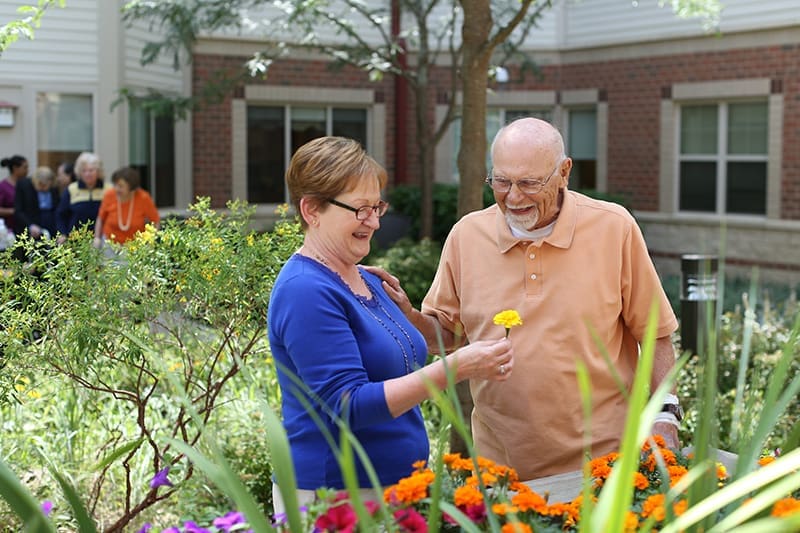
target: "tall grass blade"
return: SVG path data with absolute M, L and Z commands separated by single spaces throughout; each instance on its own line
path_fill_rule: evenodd
M 25 526 L 26 530 L 32 533 L 55 533 L 55 528 L 48 518 L 44 514 L 39 503 L 4 462 L 0 459 L 0 495 L 8 504 L 10 508 L 19 518 Z
M 639 435 L 648 433 L 655 415 L 655 406 L 643 413 L 650 391 L 650 381 L 653 365 L 656 330 L 658 317 L 658 305 L 655 299 L 651 305 L 648 322 L 642 344 L 640 356 L 632 387 L 625 426 L 620 449 L 620 455 L 613 469 L 601 492 L 592 517 L 591 531 L 599 533 L 614 533 L 624 531 L 626 513 L 630 507 L 633 499 L 632 481 L 639 464 L 639 454 L 640 444 L 644 438 Z
M 78 494 L 72 485 L 59 473 L 51 468 L 51 473 L 59 484 L 65 497 L 73 511 L 73 514 L 78 524 L 78 533 L 96 533 L 97 531 L 95 523 L 84 506 Z

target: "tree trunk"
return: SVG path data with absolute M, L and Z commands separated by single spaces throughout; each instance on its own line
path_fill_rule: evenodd
M 486 173 L 485 154 L 486 141 L 485 122 L 487 101 L 486 94 L 491 50 L 485 49 L 493 23 L 490 9 L 489 0 L 461 0 L 464 17 L 462 29 L 462 51 L 461 72 L 462 94 L 462 116 L 461 141 L 457 161 L 460 178 L 460 185 L 458 199 L 458 217 L 481 208 L 483 180 Z M 467 381 L 456 386 L 466 425 L 471 429 L 471 415 L 473 404 Z M 451 452 L 464 454 L 467 450 L 464 442 L 455 432 L 451 432 L 450 441 Z
M 461 70 L 462 96 L 462 115 L 461 142 L 457 162 L 460 178 L 460 186 L 458 200 L 458 217 L 482 208 L 482 195 L 483 181 L 486 174 L 485 151 L 487 144 L 485 126 L 487 99 L 486 94 L 491 54 L 491 49 L 486 48 L 493 23 L 489 0 L 462 0 L 464 19 L 462 34 L 463 44 Z

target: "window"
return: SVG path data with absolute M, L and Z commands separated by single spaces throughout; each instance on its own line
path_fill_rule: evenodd
M 55 171 L 62 162 L 73 162 L 81 152 L 93 150 L 93 114 L 92 95 L 82 94 L 46 93 L 37 93 L 36 105 L 37 165 L 48 166 Z
M 574 190 L 579 189 L 597 189 L 597 111 L 593 108 L 582 110 L 570 110 L 568 120 L 567 155 L 573 159 L 573 168 L 570 175 L 569 188 Z
M 679 210 L 723 214 L 765 215 L 767 207 L 768 105 L 765 100 L 742 102 L 726 102 L 711 104 L 691 104 L 682 106 L 680 112 L 679 195 Z
M 291 156 L 298 147 L 311 140 L 326 135 L 334 135 L 352 138 L 358 141 L 367 148 L 367 110 L 363 108 L 336 108 L 328 106 L 271 106 L 249 105 L 247 109 L 247 198 L 249 203 L 281 203 L 287 200 L 284 182 L 284 175 Z
M 140 174 L 142 188 L 148 191 L 152 196 L 157 207 L 171 207 L 176 205 L 176 177 L 175 164 L 174 121 L 171 116 L 157 116 L 143 107 L 140 102 L 132 99 L 130 107 L 129 136 L 129 155 L 130 165 L 138 170 Z
M 552 121 L 552 113 L 550 109 L 520 109 L 488 108 L 486 116 L 486 137 L 487 141 L 486 160 L 486 167 L 491 169 L 491 155 L 490 151 L 491 145 L 496 135 L 501 128 L 519 118 L 534 117 L 548 121 Z M 461 119 L 456 119 L 451 126 L 453 134 L 452 168 L 457 175 L 457 158 L 460 147 L 461 131 Z

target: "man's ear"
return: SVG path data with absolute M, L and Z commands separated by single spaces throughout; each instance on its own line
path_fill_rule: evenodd
M 562 163 L 560 167 L 560 178 L 561 182 L 560 184 L 562 188 L 566 188 L 568 184 L 571 171 L 573 166 L 573 162 L 571 158 L 567 157 Z

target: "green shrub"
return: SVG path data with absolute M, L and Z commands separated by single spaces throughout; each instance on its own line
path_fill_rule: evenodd
M 376 255 L 369 258 L 369 264 L 381 267 L 399 278 L 402 286 L 414 306 L 419 307 L 432 282 L 438 265 L 441 252 L 441 246 L 438 242 L 427 239 L 418 242 L 406 237 L 397 242 L 389 249 L 385 251 L 379 251 Z

